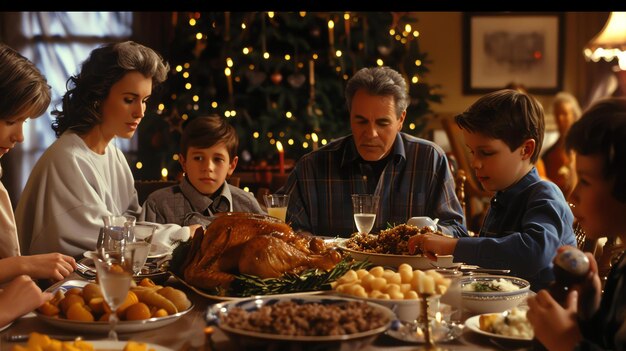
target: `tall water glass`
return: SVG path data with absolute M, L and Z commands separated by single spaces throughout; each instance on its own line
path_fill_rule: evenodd
M 108 215 L 103 217 L 104 226 L 101 238 L 98 239 L 97 250 L 103 250 L 110 253 L 120 253 L 124 244 L 125 244 L 130 232 L 130 228 L 135 225 L 136 219 L 135 217 L 127 215 Z
M 91 256 L 96 267 L 98 281 L 105 301 L 112 311 L 109 315 L 109 323 L 110 327 L 109 336 L 111 340 L 117 341 L 118 337 L 115 328 L 118 321 L 117 311 L 122 303 L 126 300 L 130 287 L 133 273 L 131 264 L 124 256 L 124 251 L 122 251 L 120 256 L 112 255 L 103 251 L 97 251 Z
M 282 220 L 283 222 L 286 221 L 286 215 L 288 206 L 289 198 L 289 194 L 270 194 L 268 195 L 264 195 L 264 199 L 267 209 L 268 215 Z
M 353 211 L 354 219 L 358 232 L 362 234 L 369 234 L 373 227 L 375 222 L 378 204 L 380 196 L 368 194 L 353 194 L 352 197 Z

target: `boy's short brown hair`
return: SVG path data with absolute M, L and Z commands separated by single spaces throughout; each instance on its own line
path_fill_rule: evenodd
M 225 118 L 218 115 L 208 115 L 194 118 L 186 124 L 181 137 L 181 151 L 182 155 L 186 156 L 189 147 L 204 148 L 208 148 L 222 142 L 224 143 L 229 154 L 230 162 L 237 156 L 237 152 L 239 140 L 235 128 L 228 123 Z
M 545 125 L 543 107 L 537 100 L 530 95 L 509 89 L 505 89 L 490 93 L 482 97 L 473 104 L 464 112 L 456 116 L 455 121 L 459 127 L 472 133 L 477 132 L 491 138 L 502 140 L 512 151 L 521 146 L 526 139 L 535 139 L 536 146 L 530 161 L 534 165 L 539 157 L 543 142 Z
M 583 114 L 579 120 L 572 125 L 566 137 L 566 149 L 574 151 L 578 154 L 587 156 L 594 155 L 599 155 L 603 161 L 602 173 L 606 179 L 616 179 L 612 194 L 618 201 L 626 203 L 626 98 L 605 98 L 595 103 L 587 110 Z

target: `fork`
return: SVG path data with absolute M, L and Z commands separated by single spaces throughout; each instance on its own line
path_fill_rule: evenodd
M 95 269 L 92 268 L 80 262 L 77 263 L 77 267 L 76 269 L 77 273 L 85 278 L 90 279 L 96 278 L 96 274 Z

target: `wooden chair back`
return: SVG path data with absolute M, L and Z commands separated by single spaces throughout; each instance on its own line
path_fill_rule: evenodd
M 232 176 L 228 179 L 227 183 L 236 187 L 240 187 L 241 179 L 240 177 L 236 176 Z
M 475 173 L 471 166 L 471 157 L 464 142 L 462 131 L 456 124 L 452 118 L 442 118 L 441 123 L 449 142 L 451 150 L 457 162 L 457 174 L 455 177 L 457 184 L 457 198 L 459 195 L 459 184 L 462 178 L 458 175 L 462 174 L 465 177 L 462 188 L 463 192 L 463 200 L 459 199 L 464 207 L 466 222 L 468 230 L 478 231 L 480 224 L 488 206 L 489 199 L 493 196 L 493 193 L 483 189 L 475 175 Z M 475 207 L 475 198 L 484 204 L 482 212 L 478 211 Z
M 264 195 L 270 194 L 270 189 L 265 187 L 261 187 L 259 188 L 258 188 L 255 194 L 255 196 L 259 204 L 264 211 L 267 211 L 266 204 L 265 205 Z

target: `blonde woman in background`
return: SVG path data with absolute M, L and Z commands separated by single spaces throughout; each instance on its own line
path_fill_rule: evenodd
M 565 144 L 565 136 L 573 123 L 579 119 L 582 113 L 581 109 L 577 100 L 572 94 L 565 92 L 561 92 L 556 95 L 553 104 L 553 114 L 558 128 L 559 136 L 556 142 L 546 151 L 542 157 L 546 168 L 546 175 L 552 181 L 562 190 L 563 194 L 567 197 L 574 188 L 576 181 L 576 175 L 573 158 L 571 152 L 566 151 Z

